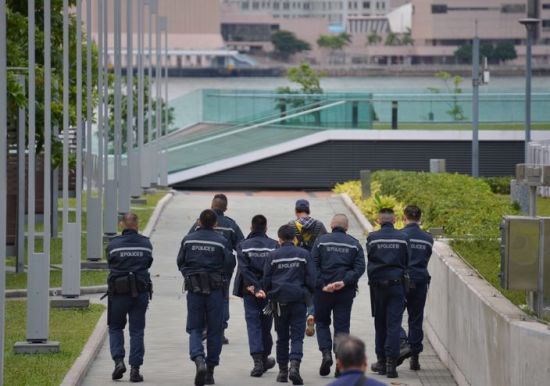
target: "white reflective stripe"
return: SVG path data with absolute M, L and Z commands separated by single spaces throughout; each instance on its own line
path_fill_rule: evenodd
M 395 239 L 377 239 L 379 240 L 374 240 L 370 242 L 370 244 L 383 243 L 387 242 L 390 243 L 398 243 L 407 244 L 407 241 L 403 240 Z
M 263 251 L 267 251 L 269 252 L 275 250 L 274 248 L 246 248 L 248 249 L 243 249 L 242 252 L 246 252 L 259 251 L 257 252 Z
M 410 242 L 425 244 L 430 246 L 431 248 L 433 245 L 433 244 L 427 241 L 418 239 L 410 239 Z
M 235 232 L 234 229 L 227 227 L 219 227 L 217 226 L 213 228 L 216 230 L 223 230 L 228 231 Z
M 343 243 L 331 242 L 326 242 L 324 243 L 319 243 L 319 246 L 324 246 L 328 245 L 335 246 L 339 246 L 351 248 L 358 249 L 358 247 L 357 246 Z
M 109 254 L 112 254 L 116 252 L 125 251 L 145 251 L 151 253 L 152 253 L 152 249 L 143 247 L 123 247 L 119 248 L 116 248 L 110 251 Z
M 272 265 L 283 262 L 300 261 L 305 263 L 306 264 L 307 264 L 307 260 L 304 258 L 297 257 L 294 257 L 290 258 L 284 258 L 276 259 L 271 261 L 271 265 Z
M 205 244 L 218 246 L 225 249 L 227 247 L 222 244 L 217 242 L 202 240 L 188 240 L 184 242 L 184 246 L 185 245 L 189 243 L 200 244 Z

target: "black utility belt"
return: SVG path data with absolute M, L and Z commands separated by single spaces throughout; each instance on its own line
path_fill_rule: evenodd
M 152 293 L 152 282 L 146 282 L 137 278 L 135 274 L 130 273 L 127 275 L 114 277 L 109 280 L 109 292 L 113 295 L 130 295 L 133 297 L 137 297 L 139 293 L 145 293 L 147 292 Z
M 191 293 L 198 294 L 207 295 L 211 294 L 212 291 L 224 288 L 225 280 L 223 273 L 201 272 L 199 273 L 189 274 L 184 276 L 185 290 Z
M 393 279 L 391 280 L 382 280 L 374 282 L 370 282 L 369 285 L 372 287 L 389 287 L 403 284 L 403 279 Z

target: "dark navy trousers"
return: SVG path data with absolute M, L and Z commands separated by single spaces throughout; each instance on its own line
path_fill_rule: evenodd
M 275 329 L 277 333 L 276 352 L 276 359 L 279 364 L 288 364 L 289 360 L 296 360 L 301 361 L 303 354 L 303 342 L 305 333 L 306 321 L 305 317 L 307 309 L 305 303 L 299 302 L 295 302 L 280 306 L 280 316 L 277 312 L 274 312 Z M 290 345 L 290 354 L 289 351 L 289 343 Z
M 265 315 L 262 310 L 267 306 L 268 302 L 266 299 L 259 299 L 250 294 L 243 295 L 245 318 L 247 326 L 248 339 L 250 352 L 251 355 L 258 354 L 263 354 L 267 356 L 271 354 L 273 343 L 271 332 L 273 321 L 272 315 Z
M 144 332 L 146 320 L 146 311 L 148 307 L 149 297 L 149 293 L 140 293 L 137 298 L 133 298 L 129 295 L 115 295 L 110 299 L 109 332 L 109 338 L 111 355 L 113 360 L 125 359 L 124 336 L 124 330 L 128 319 L 129 324 L 130 346 L 129 364 L 133 367 L 138 367 L 142 365 L 145 351 L 144 344 Z
M 229 282 L 225 285 L 224 292 L 223 315 L 223 330 L 226 330 L 228 327 L 228 323 L 230 318 L 229 303 L 230 288 L 230 284 Z
M 423 325 L 424 309 L 426 301 L 428 289 L 428 285 L 425 281 L 421 283 L 415 283 L 413 288 L 410 289 L 406 297 L 406 305 L 408 316 L 408 326 L 409 330 L 408 335 L 408 340 L 413 354 L 417 354 L 423 351 Z
M 353 302 L 355 295 L 355 288 L 345 288 L 341 290 L 333 293 L 328 293 L 318 289 L 314 296 L 315 313 L 317 330 L 317 339 L 320 351 L 333 349 L 333 342 L 330 329 L 331 321 L 331 316 L 333 316 L 333 328 L 335 337 L 341 334 L 349 334 L 350 330 L 350 321 Z
M 378 287 L 371 285 L 370 289 L 373 293 L 375 312 L 375 349 L 377 357 L 382 358 L 398 358 L 400 349 L 400 337 L 401 325 L 405 304 L 405 291 L 403 285 L 399 284 L 398 285 Z
M 187 325 L 186 330 L 190 337 L 190 342 L 189 347 L 191 361 L 200 356 L 206 357 L 206 363 L 210 366 L 217 366 L 219 363 L 220 355 L 222 348 L 223 324 L 224 313 L 223 309 L 224 305 L 224 289 L 213 290 L 210 295 L 206 295 L 187 293 Z M 206 344 L 207 346 L 207 357 L 205 354 L 202 339 L 203 332 L 206 328 L 208 332 Z

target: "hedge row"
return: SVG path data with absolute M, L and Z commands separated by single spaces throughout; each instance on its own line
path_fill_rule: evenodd
M 499 237 L 499 226 L 503 216 L 509 214 L 516 214 L 517 210 L 511 205 L 508 198 L 494 193 L 489 185 L 482 180 L 459 174 L 442 174 L 395 171 L 378 171 L 372 174 L 373 182 L 380 183 L 380 194 L 392 196 L 402 203 L 418 205 L 423 211 L 423 223 L 425 227 L 444 227 L 447 236 L 464 236 L 468 235 L 485 238 Z

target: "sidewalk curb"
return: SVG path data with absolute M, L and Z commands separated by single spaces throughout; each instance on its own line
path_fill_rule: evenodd
M 98 354 L 106 338 L 108 329 L 107 322 L 107 311 L 105 310 L 99 319 L 90 337 L 84 347 L 81 353 L 67 373 L 60 385 L 63 386 L 75 386 L 81 384 L 92 363 Z
M 81 295 L 85 295 L 105 293 L 107 290 L 107 285 L 98 285 L 100 286 L 95 286 L 81 287 Z M 12 290 L 6 290 L 5 298 L 25 298 L 27 295 L 27 289 L 14 289 Z M 49 296 L 56 296 L 61 294 L 62 288 L 51 288 Z
M 351 211 L 365 233 L 370 233 L 374 231 L 374 227 L 372 225 L 353 201 L 350 196 L 346 193 L 341 193 L 340 196 L 346 207 Z
M 105 341 L 108 329 L 107 324 L 107 311 L 105 311 L 100 318 L 95 328 L 83 349 L 80 355 L 73 364 L 62 381 L 61 386 L 77 386 L 81 385 L 85 377 L 93 362 L 97 356 Z M 164 209 L 174 196 L 176 192 L 172 190 L 165 195 L 157 204 L 147 224 L 142 233 L 144 236 L 150 237 L 154 231 L 156 225 Z M 104 292 L 106 292 L 106 285 Z

